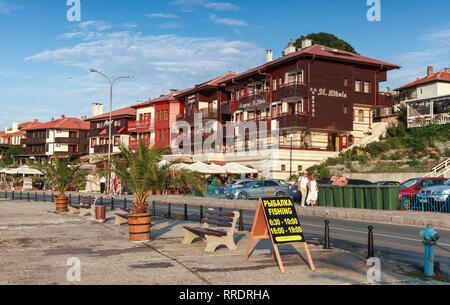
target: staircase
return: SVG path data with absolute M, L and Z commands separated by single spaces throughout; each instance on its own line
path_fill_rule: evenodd
M 379 122 L 381 123 L 373 123 L 372 126 L 371 135 L 369 135 L 356 142 L 356 143 L 349 148 L 350 149 L 357 146 L 362 147 L 363 147 L 373 142 L 379 141 L 380 136 L 385 136 L 386 132 L 389 127 L 389 123 L 383 122 Z
M 443 162 L 431 170 L 431 172 L 424 177 L 445 177 L 448 172 L 449 174 L 450 170 L 450 159 L 447 159 L 447 160 Z

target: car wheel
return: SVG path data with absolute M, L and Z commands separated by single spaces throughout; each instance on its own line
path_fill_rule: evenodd
M 237 199 L 240 200 L 247 200 L 247 196 L 246 193 L 241 192 L 241 193 L 238 194 Z

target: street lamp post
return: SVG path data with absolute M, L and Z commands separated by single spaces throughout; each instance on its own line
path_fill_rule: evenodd
M 111 191 L 110 187 L 111 183 L 111 156 L 112 150 L 111 152 L 112 142 L 112 115 L 113 91 L 113 87 L 116 81 L 120 79 L 133 79 L 132 75 L 129 76 L 119 77 L 113 80 L 111 80 L 111 78 L 104 74 L 94 69 L 90 69 L 90 72 L 99 74 L 106 78 L 108 80 L 110 87 L 110 101 L 109 126 L 109 133 L 108 154 L 108 168 L 107 191 L 108 195 Z
M 292 177 L 292 167 L 293 151 L 293 139 L 294 135 L 292 134 L 290 134 L 289 137 L 291 141 L 290 154 L 290 174 L 289 179 L 293 178 Z

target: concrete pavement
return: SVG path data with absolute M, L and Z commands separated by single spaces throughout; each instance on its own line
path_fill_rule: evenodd
M 203 251 L 204 245 L 201 241 L 188 246 L 181 244 L 185 222 L 153 217 L 152 242 L 138 245 L 128 241 L 128 226 L 114 227 L 112 219 L 104 224 L 95 224 L 89 216 L 81 219 L 77 216 L 60 215 L 53 212 L 56 207 L 51 203 L 38 203 L 22 201 L 9 201 L 2 199 L 0 203 L 0 248 L 2 252 L 0 259 L 0 284 L 71 284 L 66 278 L 68 258 L 75 257 L 81 261 L 81 284 L 145 284 L 196 285 L 200 284 L 225 285 L 248 285 L 267 284 L 271 285 L 314 284 L 364 284 L 368 283 L 366 274 L 369 268 L 363 255 L 357 253 L 340 250 L 325 251 L 318 245 L 311 244 L 310 248 L 317 270 L 312 272 L 306 262 L 302 245 L 280 247 L 287 274 L 282 276 L 275 262 L 271 257 L 271 241 L 261 241 L 256 244 L 248 262 L 244 261 L 249 236 L 249 232 L 237 232 L 235 238 L 239 250 L 233 253 L 222 247 L 213 254 L 208 254 Z M 382 260 L 382 284 L 443 284 L 437 281 L 422 281 L 416 267 L 404 263 Z M 108 211 L 108 217 L 113 217 L 112 213 Z

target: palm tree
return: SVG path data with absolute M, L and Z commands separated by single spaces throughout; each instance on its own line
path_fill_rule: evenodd
M 206 193 L 206 186 L 202 174 L 182 169 L 183 170 L 178 170 L 173 172 L 172 179 L 172 184 L 176 187 L 185 192 L 191 192 L 192 189 L 196 193 Z
M 132 209 L 136 214 L 142 213 L 146 213 L 148 209 L 148 205 L 146 202 L 150 191 L 155 191 L 165 185 L 166 168 L 159 168 L 158 164 L 161 160 L 163 154 L 167 152 L 167 149 L 155 149 L 157 148 L 146 149 L 145 144 L 142 140 L 136 153 L 129 148 L 122 145 L 120 148 L 123 159 L 113 159 L 113 170 L 118 177 L 125 183 L 136 198 L 136 200 Z
M 76 162 L 70 162 L 70 158 L 57 158 L 55 155 L 55 162 L 56 163 L 52 164 L 47 161 L 41 164 L 36 163 L 30 166 L 39 170 L 44 174 L 47 179 L 50 186 L 58 192 L 60 198 L 65 198 L 65 192 L 71 189 L 75 189 L 81 186 L 85 181 L 85 177 L 89 174 L 79 168 L 82 165 L 77 165 Z

